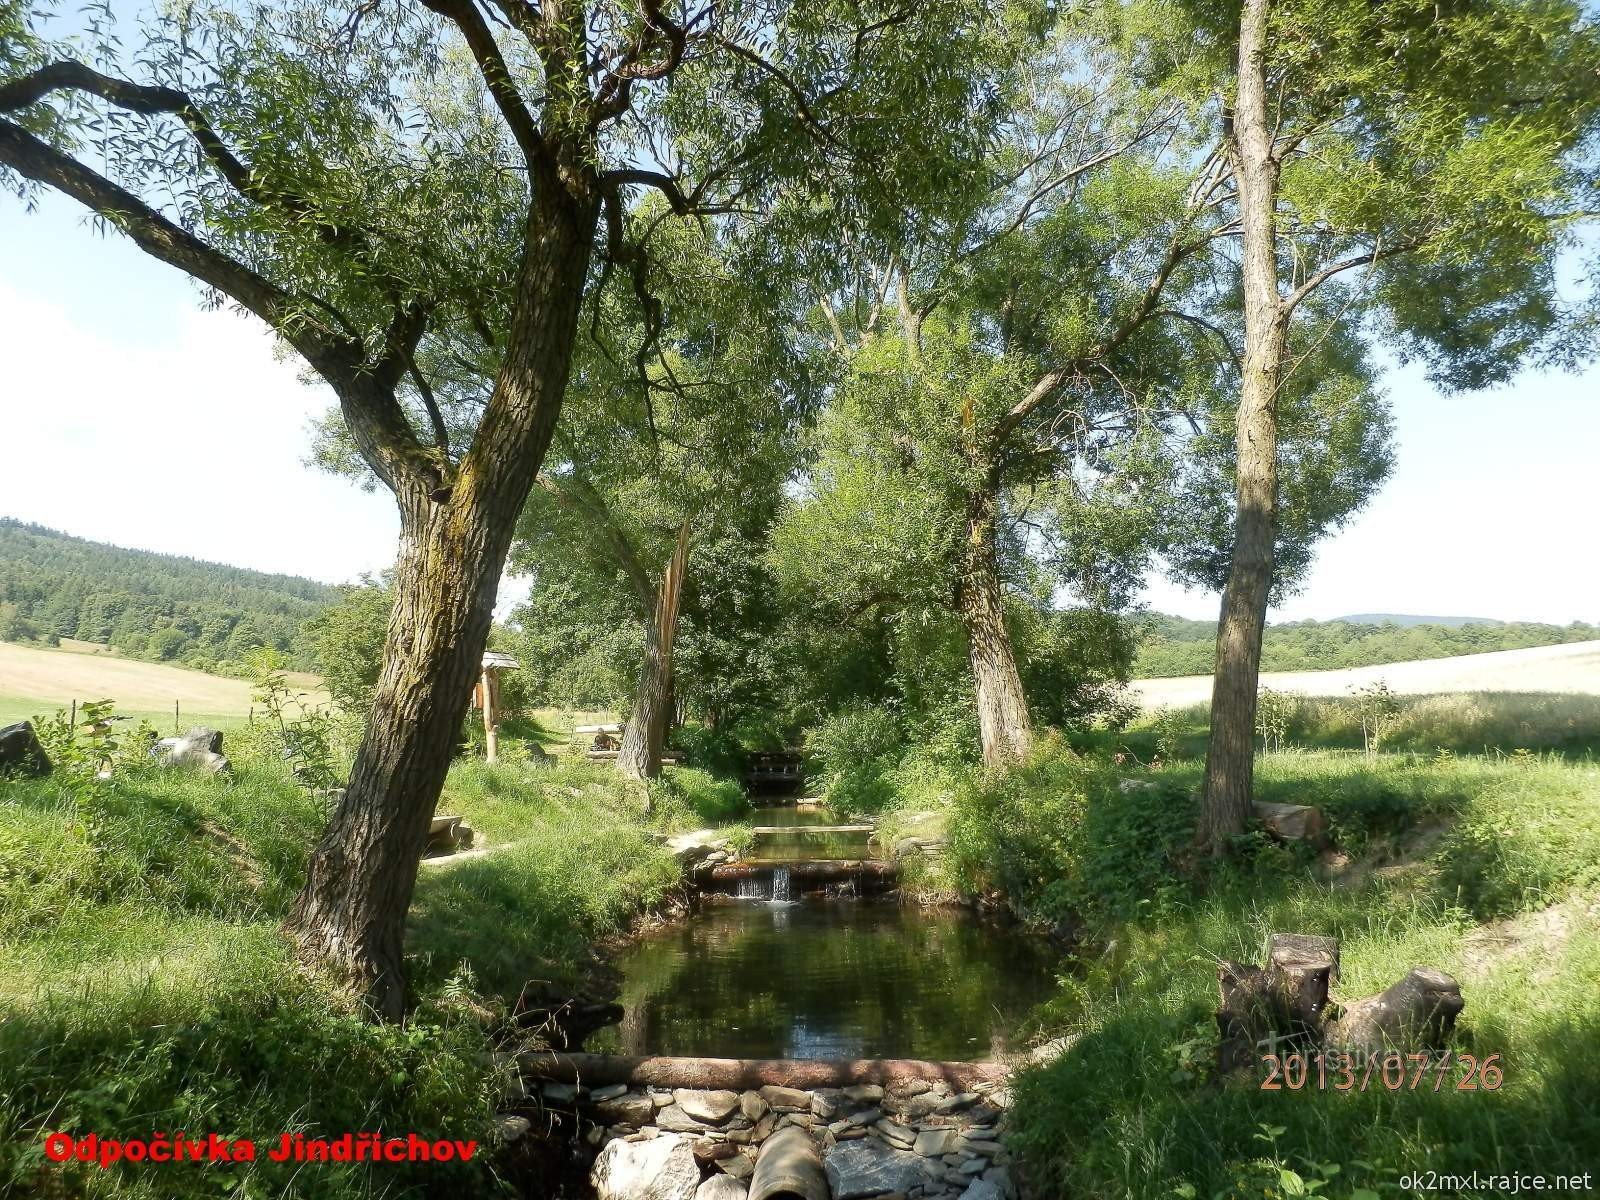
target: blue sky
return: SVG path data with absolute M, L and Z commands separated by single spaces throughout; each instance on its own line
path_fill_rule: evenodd
M 277 358 L 271 337 L 253 318 L 202 310 L 198 291 L 178 273 L 143 256 L 119 235 L 100 236 L 68 201 L 46 196 L 32 215 L 9 196 L 0 201 L 0 512 L 113 543 L 343 582 L 389 565 L 399 524 L 387 499 L 306 468 L 307 422 L 331 401 L 325 390 L 302 383 L 295 361 Z M 1559 622 L 1600 618 L 1600 367 L 1579 376 L 1526 374 L 1507 387 L 1481 393 L 1441 396 L 1414 369 L 1395 369 L 1387 380 L 1397 419 L 1398 467 L 1374 504 L 1322 547 L 1306 587 L 1272 615 L 1276 621 L 1376 611 L 1482 616 Z M 1218 599 L 1152 579 L 1145 599 L 1155 610 L 1213 619 Z

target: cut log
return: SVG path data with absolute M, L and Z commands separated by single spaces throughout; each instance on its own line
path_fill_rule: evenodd
M 1262 1052 L 1259 1045 L 1283 1031 L 1288 1021 L 1281 1000 L 1272 987 L 1267 972 L 1256 966 L 1222 959 L 1218 968 L 1220 1003 L 1216 1015 L 1219 1033 L 1218 1070 L 1224 1074 L 1255 1065 Z
M 542 1051 L 522 1053 L 517 1060 L 522 1072 L 530 1078 L 580 1083 L 589 1088 L 614 1084 L 671 1088 L 751 1090 L 770 1085 L 805 1089 L 875 1084 L 886 1086 L 917 1080 L 948 1083 L 955 1092 L 972 1091 L 976 1085 L 1001 1083 L 1009 1076 L 1005 1065 L 995 1062 L 946 1062 L 894 1059 L 833 1060 L 738 1059 L 555 1053 Z
M 1432 968 L 1418 967 L 1385 991 L 1350 1003 L 1328 1028 L 1327 1043 L 1366 1055 L 1392 1049 L 1404 1051 L 1441 1047 L 1448 1039 L 1456 1019 L 1465 1006 L 1457 981 L 1446 973 Z
M 1257 801 L 1252 804 L 1255 816 L 1270 833 L 1284 841 L 1303 841 L 1313 845 L 1321 845 L 1326 839 L 1326 822 L 1320 809 L 1310 806 L 1284 804 Z
M 1332 980 L 1336 978 L 1339 965 L 1339 940 L 1311 935 L 1275 933 L 1269 936 L 1265 950 L 1266 968 L 1224 960 L 1218 970 L 1220 1004 L 1217 1015 L 1220 1038 L 1218 1067 L 1224 1074 L 1258 1063 L 1263 1055 L 1320 1040 Z
M 898 872 L 894 864 L 877 860 L 815 860 L 789 863 L 736 863 L 713 866 L 704 873 L 714 882 L 731 882 L 763 875 L 781 866 L 789 871 L 791 880 L 825 882 L 865 877 L 885 879 L 894 879 Z
M 802 1128 L 791 1126 L 777 1131 L 762 1144 L 749 1187 L 748 1200 L 830 1200 L 831 1193 L 821 1159 L 809 1133 Z
M 753 826 L 749 831 L 754 835 L 811 835 L 855 833 L 872 833 L 876 827 L 871 824 L 841 824 L 834 825 Z
M 1308 935 L 1275 933 L 1269 936 L 1267 947 L 1268 973 L 1297 1032 L 1316 1029 L 1328 1005 L 1330 985 L 1337 977 L 1339 961 L 1338 939 Z

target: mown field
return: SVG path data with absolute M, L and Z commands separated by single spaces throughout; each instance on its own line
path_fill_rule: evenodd
M 256 704 L 251 683 L 178 667 L 123 658 L 94 643 L 68 642 L 56 649 L 0 642 L 0 725 L 70 707 L 70 703 L 115 698 L 120 712 L 136 719 L 145 719 L 164 732 L 173 724 L 175 701 L 183 725 L 206 724 L 225 729 L 245 721 Z M 313 704 L 328 700 L 315 675 L 288 673 L 287 680 Z
M 1600 696 L 1600 642 L 1592 641 L 1325 671 L 1265 672 L 1261 677 L 1261 687 L 1310 696 L 1340 696 L 1382 680 L 1398 694 L 1411 695 L 1476 692 L 1543 693 Z M 1210 701 L 1211 677 L 1207 675 L 1135 680 L 1132 686 L 1145 708 L 1187 706 Z

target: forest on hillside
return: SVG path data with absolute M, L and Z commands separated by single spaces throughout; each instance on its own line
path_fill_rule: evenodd
M 1518 622 L 1476 621 L 1467 624 L 1405 623 L 1397 618 L 1368 623 L 1351 619 L 1294 622 L 1268 626 L 1264 635 L 1262 669 L 1269 671 L 1331 670 L 1568 643 L 1600 638 L 1600 626 L 1579 622 L 1564 625 Z M 1216 623 L 1159 615 L 1153 617 L 1135 658 L 1134 673 L 1140 679 L 1210 674 L 1215 656 Z
M 313 665 L 305 625 L 339 598 L 339 589 L 296 576 L 270 574 L 190 558 L 115 547 L 7 518 L 0 520 L 0 640 L 54 642 L 64 637 L 109 644 L 127 656 L 228 673 L 255 651 L 268 647 L 280 652 L 291 666 Z

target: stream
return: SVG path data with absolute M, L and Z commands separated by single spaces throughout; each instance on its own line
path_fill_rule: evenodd
M 915 908 L 895 900 L 813 896 L 788 901 L 782 862 L 869 857 L 868 834 L 809 833 L 806 827 L 843 824 L 838 816 L 816 807 L 757 808 L 753 824 L 786 827 L 782 834 L 762 835 L 748 861 L 775 864 L 770 876 L 738 898 L 709 898 L 695 917 L 639 938 L 616 962 L 622 973 L 623 1021 L 591 1037 L 588 1048 L 599 1052 L 684 1056 L 821 1059 L 883 1057 L 959 1060 L 986 1059 L 1004 1050 L 1017 1022 L 1052 992 L 1056 955 L 1014 926 L 978 917 L 963 908 Z

